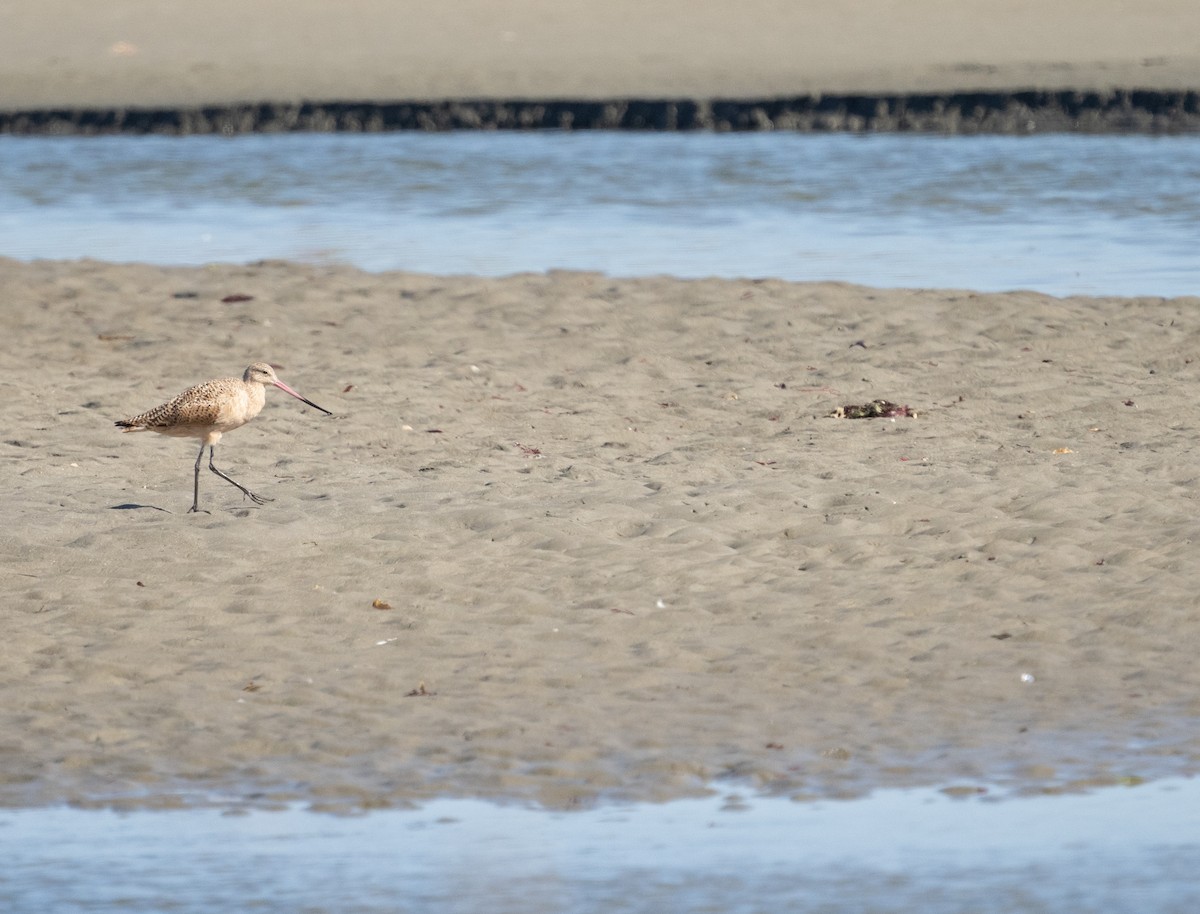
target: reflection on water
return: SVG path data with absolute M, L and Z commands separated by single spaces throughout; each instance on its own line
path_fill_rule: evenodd
M 0 254 L 22 258 L 79 256 L 176 264 L 273 258 L 348 261 L 366 268 L 491 275 L 552 268 L 595 269 L 617 275 L 774 276 L 799 280 L 835 279 L 887 286 L 1039 289 L 1052 293 L 1191 295 L 1200 292 L 1200 137 L 1038 136 L 1029 138 L 764 134 L 476 133 L 447 134 L 309 135 L 214 137 L 0 138 Z
M 1200 902 L 1200 781 L 1178 779 L 1084 795 L 999 800 L 951 798 L 935 791 L 883 791 L 863 800 L 814 802 L 731 797 L 558 814 L 463 800 L 441 800 L 414 811 L 386 811 L 344 819 L 296 810 L 231 815 L 209 810 L 130 814 L 66 809 L 0 811 L 0 909 L 9 912 L 133 911 L 392 912 L 698 912 L 853 911 L 938 912 L 1116 911 L 1194 912 Z

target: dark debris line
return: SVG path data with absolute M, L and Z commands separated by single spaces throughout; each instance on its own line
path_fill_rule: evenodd
M 494 101 L 458 101 L 387 103 L 263 103 L 193 108 L 147 108 L 25 111 L 0 111 L 0 133 L 38 135 L 160 134 L 170 135 L 305 132 L 352 132 L 480 130 L 558 130 L 723 131 L 783 130 L 801 132 L 911 132 L 1018 135 L 1051 132 L 1166 134 L 1200 132 L 1200 91 L 1155 91 L 1125 90 L 1108 92 L 1052 92 L 970 93 L 943 95 L 817 96 L 754 100 Z

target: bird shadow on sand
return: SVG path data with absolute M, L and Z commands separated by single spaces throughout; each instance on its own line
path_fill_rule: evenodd
M 125 510 L 148 509 L 160 511 L 164 513 L 175 513 L 166 509 L 152 505 L 146 505 L 134 503 L 125 503 L 111 506 L 110 510 Z

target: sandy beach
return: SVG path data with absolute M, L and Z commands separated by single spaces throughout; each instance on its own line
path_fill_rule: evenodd
M 325 809 L 397 804 L 443 794 L 523 799 L 563 808 L 610 798 L 664 799 L 697 793 L 721 779 L 788 796 L 837 795 L 890 785 L 997 784 L 1036 791 L 1195 771 L 1200 760 L 1194 443 L 1200 299 L 1071 298 L 740 280 L 615 279 L 594 273 L 445 278 L 280 262 L 198 268 L 0 260 L 3 332 L 0 384 L 11 418 L 0 448 L 7 482 L 0 573 L 9 611 L 0 667 L 0 802 L 173 803 L 215 793 L 254 802 L 299 798 Z M 234 375 L 261 358 L 332 419 L 274 390 L 262 415 L 218 447 L 217 466 L 273 502 L 258 508 L 209 472 L 201 475 L 201 514 L 188 514 L 196 444 L 113 427 L 206 378 Z M 829 419 L 834 408 L 881 398 L 914 407 L 917 419 Z
M 455 99 L 739 99 L 808 95 L 1040 90 L 1200 90 L 1200 6 L 1189 0 L 1147 0 L 1134 6 L 1112 0 L 1064 0 L 1050 5 L 1002 0 L 914 0 L 901 4 L 872 0 L 845 3 L 691 0 L 590 3 L 536 0 L 500 4 L 484 0 L 437 4 L 390 0 L 362 0 L 333 4 L 312 0 L 261 0 L 252 4 L 223 0 L 200 0 L 184 5 L 142 0 L 46 0 L 9 9 L 0 36 L 0 110 L 172 107 L 267 102 L 382 102 Z

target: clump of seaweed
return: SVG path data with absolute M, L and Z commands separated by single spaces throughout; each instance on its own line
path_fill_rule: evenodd
M 876 399 L 867 403 L 859 405 L 850 404 L 839 407 L 828 415 L 833 418 L 863 419 L 876 418 L 892 418 L 903 417 L 916 418 L 918 414 L 914 408 L 906 405 L 899 405 L 890 401 L 881 399 Z

